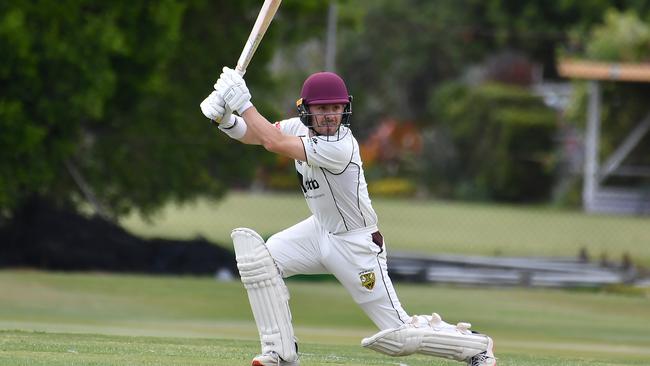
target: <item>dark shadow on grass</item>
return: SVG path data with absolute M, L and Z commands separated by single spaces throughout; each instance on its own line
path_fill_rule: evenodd
M 57 208 L 42 200 L 33 200 L 0 228 L 0 268 L 33 268 L 49 270 L 78 271 L 102 271 L 135 273 L 168 274 L 212 275 L 219 271 L 228 270 L 232 274 L 237 273 L 234 253 L 202 238 L 191 240 L 143 239 L 129 233 L 119 226 L 97 216 L 87 217 L 74 211 Z

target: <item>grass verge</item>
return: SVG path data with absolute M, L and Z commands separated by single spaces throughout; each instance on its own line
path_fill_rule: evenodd
M 258 349 L 256 331 L 242 286 L 236 282 L 219 283 L 208 278 L 135 276 L 129 275 L 48 273 L 27 271 L 0 271 L 0 365 L 246 365 Z M 448 322 L 471 321 L 476 329 L 489 333 L 495 339 L 500 365 L 646 365 L 650 355 L 650 334 L 643 319 L 650 319 L 650 297 L 647 293 L 621 294 L 551 290 L 462 288 L 406 285 L 398 284 L 396 290 L 409 313 L 439 312 Z M 289 281 L 292 309 L 304 365 L 457 365 L 457 363 L 420 356 L 396 359 L 383 356 L 358 347 L 360 339 L 375 332 L 374 327 L 338 284 L 329 282 L 312 283 Z

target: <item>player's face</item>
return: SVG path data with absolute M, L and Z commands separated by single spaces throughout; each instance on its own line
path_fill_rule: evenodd
M 341 122 L 345 106 L 344 104 L 326 104 L 322 105 L 316 105 L 310 106 L 310 113 L 312 113 L 313 123 L 313 129 L 321 135 L 331 136 L 335 134 L 337 131 Z

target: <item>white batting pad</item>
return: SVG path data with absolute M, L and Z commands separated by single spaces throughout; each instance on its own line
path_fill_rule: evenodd
M 291 315 L 288 303 L 289 297 L 289 292 L 262 238 L 253 230 L 246 228 L 237 228 L 232 231 L 231 235 L 234 245 L 237 263 L 241 279 L 247 291 L 252 310 L 260 336 L 263 353 L 274 351 L 284 360 L 289 362 L 296 361 L 298 357 L 296 350 L 293 328 L 291 322 Z
M 417 353 L 461 361 L 465 361 L 471 357 L 487 350 L 489 341 L 487 336 L 480 334 L 474 334 L 468 331 L 469 324 L 460 322 L 458 326 L 437 326 L 436 313 L 432 323 L 424 325 L 414 316 L 412 322 L 393 329 L 384 330 L 368 338 L 364 338 L 361 343 L 362 346 L 390 356 L 404 356 Z

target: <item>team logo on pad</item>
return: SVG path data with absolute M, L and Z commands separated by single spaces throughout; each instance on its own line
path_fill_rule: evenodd
M 369 290 L 373 289 L 375 285 L 376 279 L 375 273 L 372 271 L 364 271 L 366 272 L 361 272 L 359 276 L 360 276 L 361 284 L 364 287 Z

